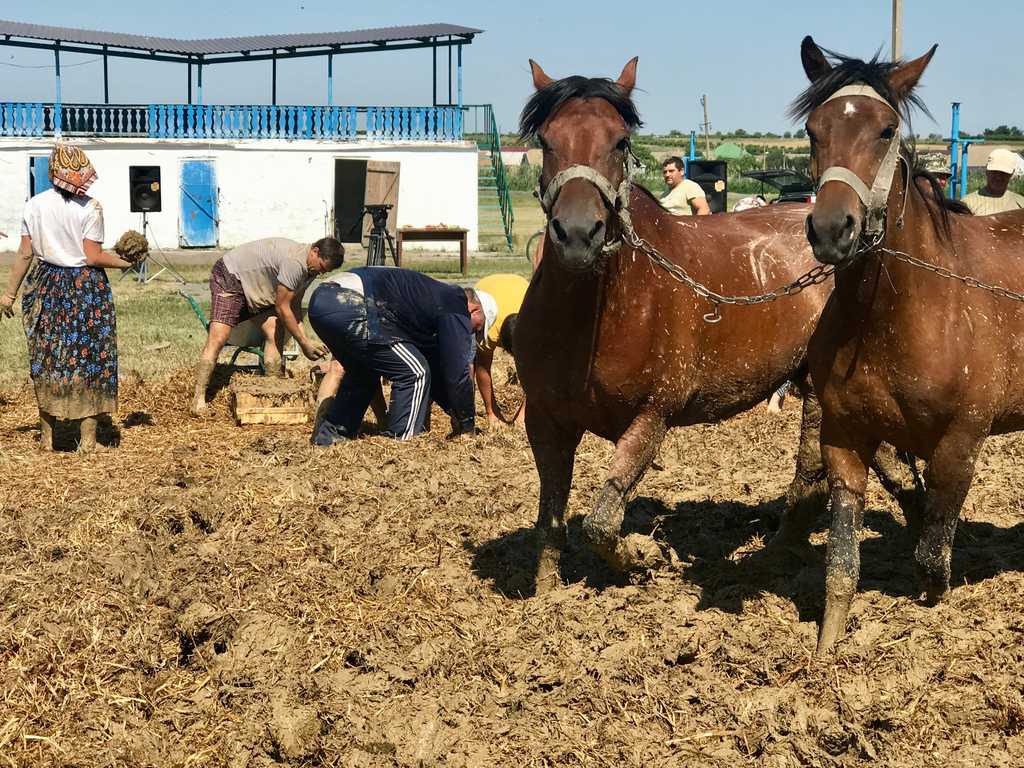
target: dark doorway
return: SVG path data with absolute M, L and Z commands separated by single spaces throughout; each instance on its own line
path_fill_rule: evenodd
M 361 241 L 363 231 L 362 220 L 367 178 L 367 160 L 335 159 L 334 212 L 336 237 L 343 243 L 357 243 Z

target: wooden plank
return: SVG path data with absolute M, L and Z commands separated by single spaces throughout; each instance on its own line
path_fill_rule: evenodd
M 400 163 L 383 161 L 369 160 L 367 166 L 364 204 L 390 204 L 394 207 L 389 211 L 388 224 L 389 233 L 394 237 L 398 218 Z M 371 218 L 367 215 L 363 220 L 363 228 L 362 237 L 365 242 L 371 223 Z

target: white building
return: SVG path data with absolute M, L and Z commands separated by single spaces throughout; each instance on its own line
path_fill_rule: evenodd
M 130 167 L 159 168 L 160 211 L 147 213 L 149 239 L 160 248 L 197 247 L 228 248 L 259 237 L 282 236 L 305 242 L 336 233 L 343 241 L 354 242 L 363 235 L 363 202 L 395 204 L 392 227 L 420 227 L 443 224 L 467 228 L 469 250 L 477 249 L 478 215 L 478 154 L 475 142 L 405 142 L 256 139 L 242 140 L 75 137 L 67 139 L 87 152 L 99 175 L 90 192 L 104 207 L 108 247 L 127 229 L 142 230 L 142 213 L 131 211 Z M 39 187 L 35 177 L 45 178 L 45 161 L 55 141 L 49 137 L 0 137 L 0 231 L 17 236 L 25 202 Z
M 446 23 L 338 32 L 187 40 L 44 26 L 0 20 L 0 46 L 52 50 L 55 62 L 54 101 L 11 102 L 0 91 L 0 231 L 17 236 L 25 200 L 48 187 L 48 156 L 58 137 L 84 148 L 99 174 L 89 193 L 103 205 L 108 247 L 127 229 L 143 230 L 156 248 L 228 248 L 259 237 L 282 236 L 308 242 L 330 234 L 347 243 L 364 241 L 370 224 L 363 205 L 390 204 L 389 228 L 465 228 L 468 250 L 479 248 L 478 193 L 480 174 L 477 143 L 463 140 L 462 51 L 481 30 Z M 433 92 L 430 106 L 335 106 L 333 99 L 333 60 L 337 55 L 411 49 L 433 51 Z M 179 63 L 188 67 L 187 104 L 109 104 L 107 57 Z M 203 69 L 220 63 L 272 62 L 271 104 L 213 105 L 203 103 Z M 277 60 L 320 56 L 326 62 L 327 105 L 277 105 Z M 103 58 L 104 103 L 80 104 L 62 100 L 60 62 L 61 52 L 92 53 Z M 506 184 L 497 195 L 500 223 L 510 244 L 511 211 Z M 448 98 L 438 101 L 438 52 L 448 60 Z M 498 146 L 496 125 L 489 105 L 474 105 L 485 117 L 485 129 Z

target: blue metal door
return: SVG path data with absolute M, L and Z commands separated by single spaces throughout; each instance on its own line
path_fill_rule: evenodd
M 39 194 L 53 187 L 48 176 L 49 156 L 37 156 L 30 159 L 30 197 Z
M 217 187 L 213 160 L 184 160 L 181 166 L 181 200 L 179 228 L 179 243 L 181 247 L 216 247 L 218 240 Z

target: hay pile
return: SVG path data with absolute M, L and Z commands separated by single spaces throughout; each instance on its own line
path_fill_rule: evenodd
M 0 691 L 0 765 L 429 766 L 826 766 L 1015 765 L 1024 763 L 1024 667 L 1021 656 L 1024 527 L 1020 522 L 1020 439 L 989 439 L 956 543 L 953 592 L 945 604 L 930 610 L 916 604 L 902 527 L 876 486 L 871 488 L 863 549 L 863 576 L 849 635 L 833 660 L 811 660 L 823 584 L 820 563 L 782 575 L 759 575 L 741 560 L 770 533 L 792 470 L 797 408 L 772 419 L 760 409 L 719 426 L 674 431 L 628 512 L 626 530 L 652 535 L 674 563 L 645 582 L 617 583 L 581 546 L 579 520 L 602 481 L 611 447 L 589 436 L 581 444 L 570 506 L 570 553 L 562 560 L 567 587 L 537 599 L 530 592 L 537 482 L 524 434 L 506 429 L 465 441 L 444 441 L 447 419 L 435 411 L 431 434 L 406 444 L 374 437 L 324 450 L 309 447 L 306 428 L 233 427 L 227 409 L 228 381 L 221 374 L 209 422 L 186 417 L 192 377 L 184 372 L 166 383 L 130 382 L 123 387 L 119 453 L 40 455 L 34 405 L 29 388 L 1 393 L 0 410 Z
M 120 257 L 130 263 L 137 263 L 148 257 L 149 251 L 149 247 L 148 242 L 144 235 L 134 230 L 129 230 L 124 232 L 113 247 L 114 252 Z

